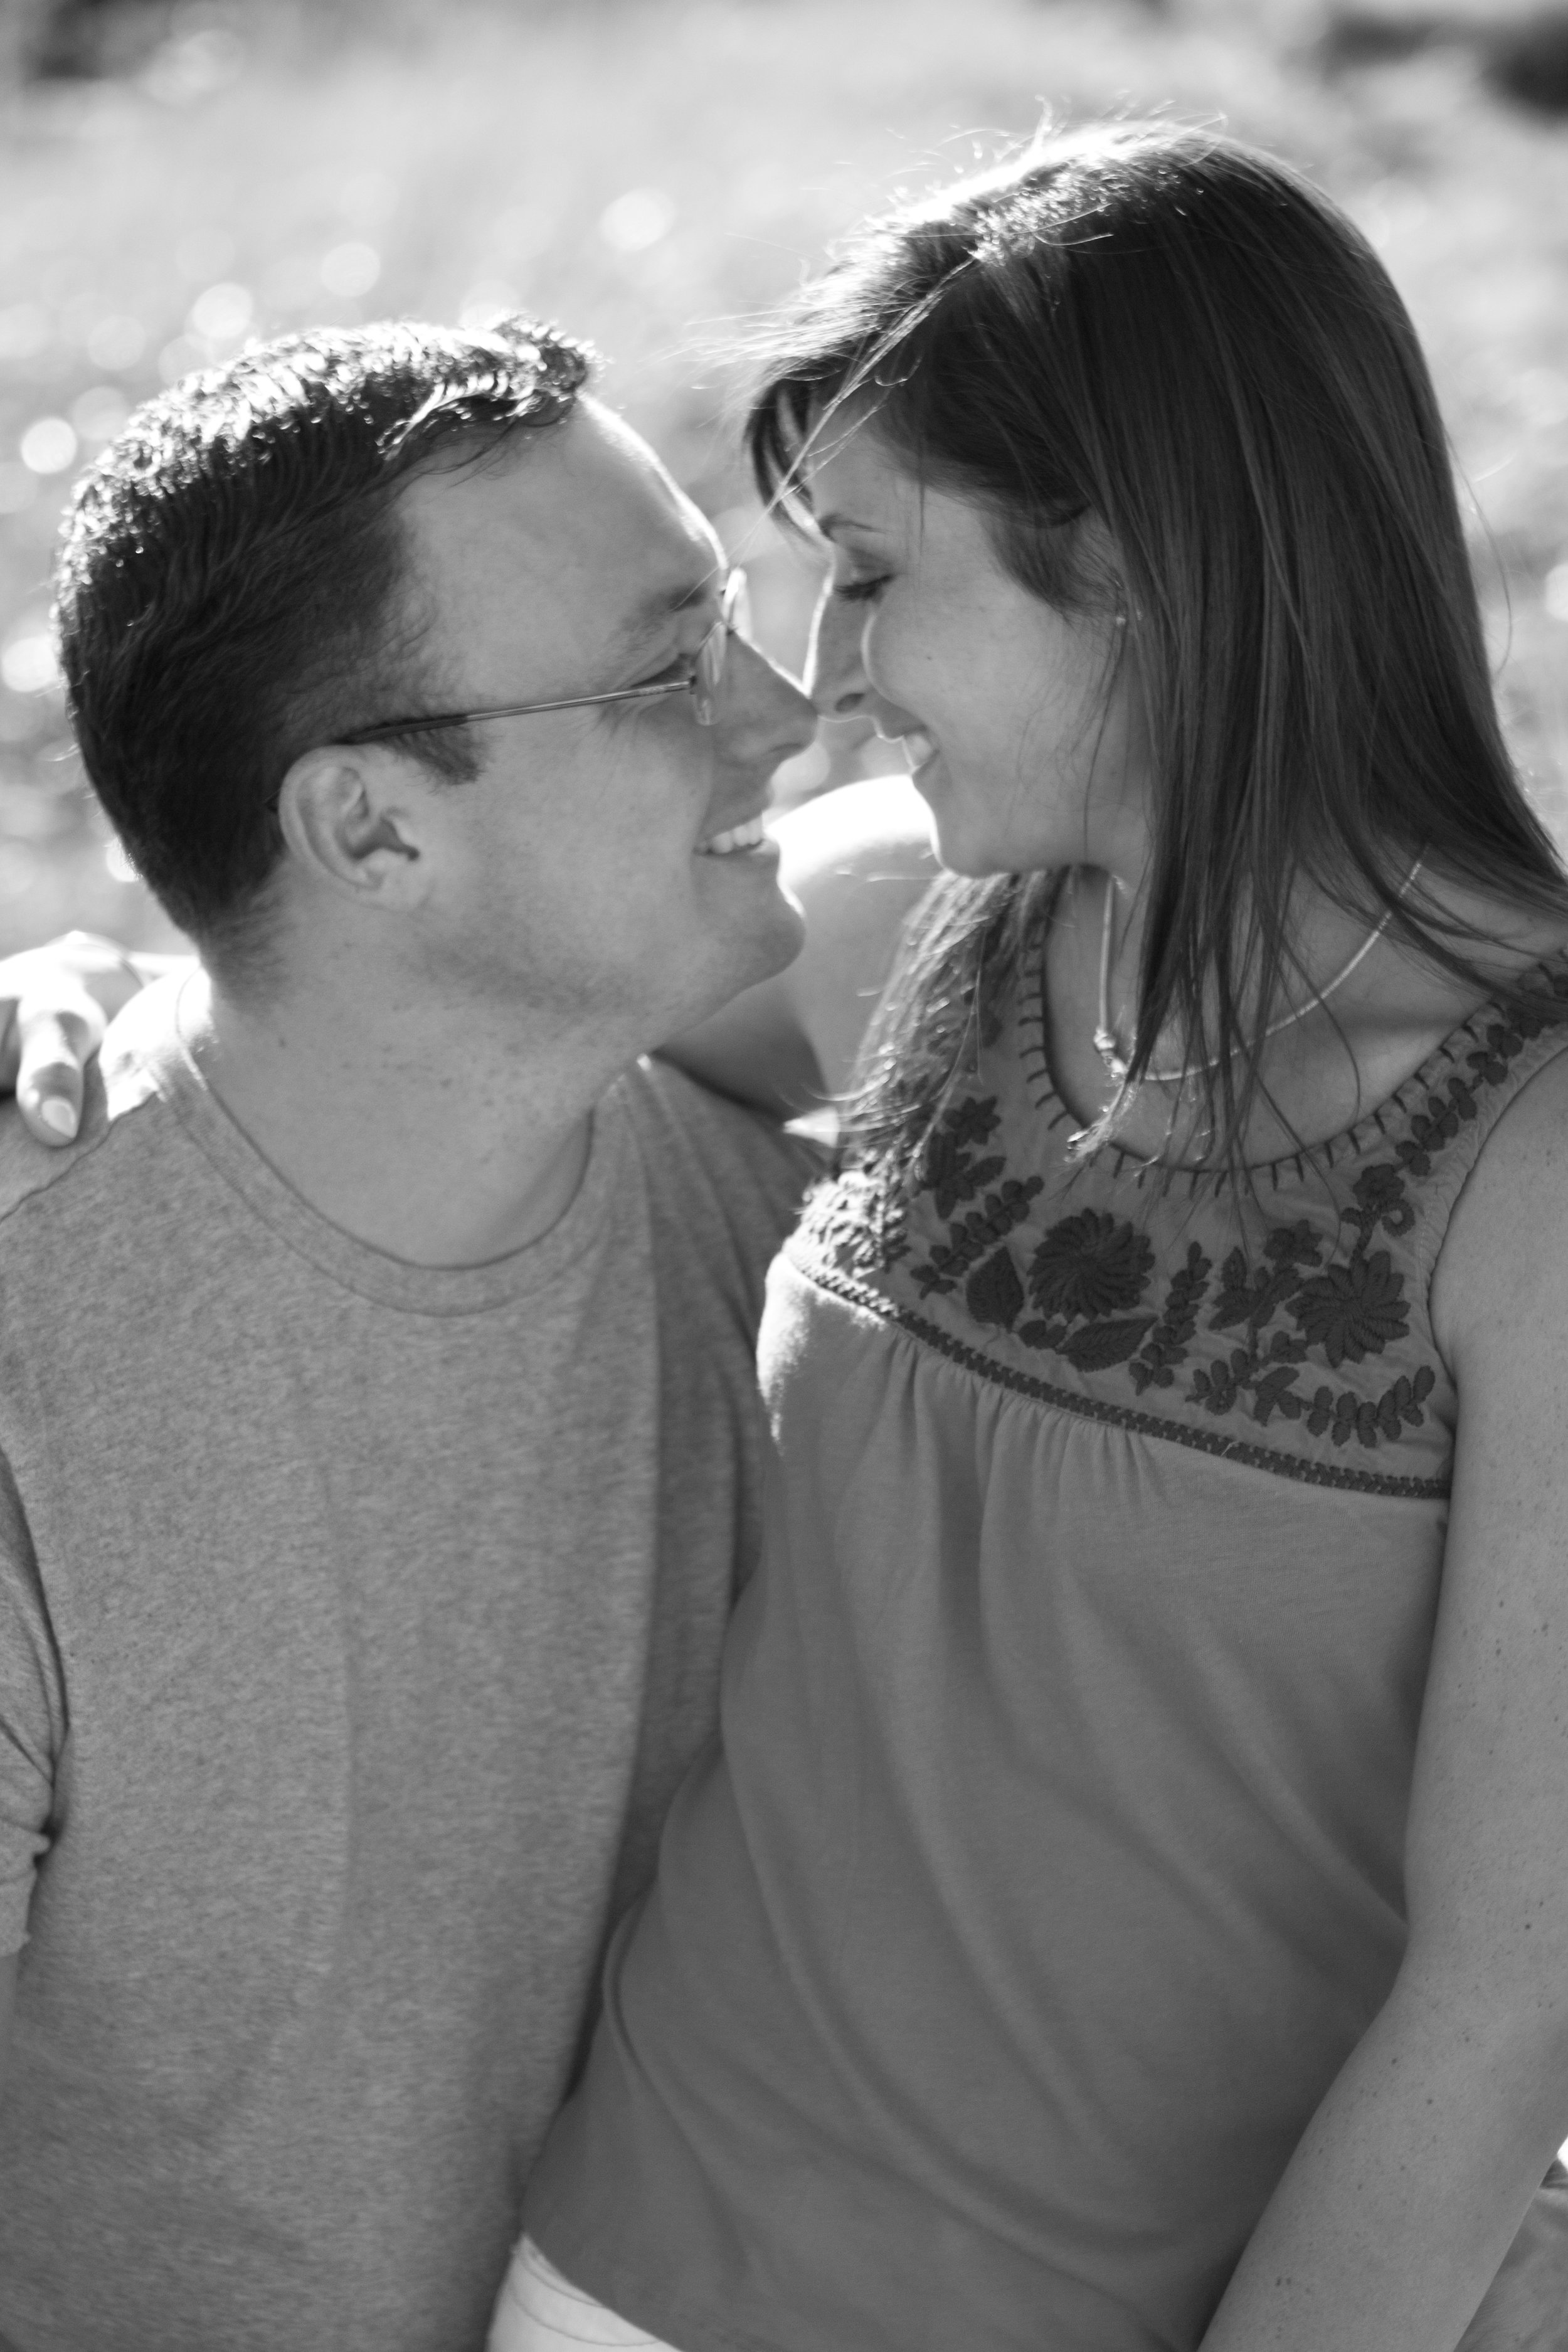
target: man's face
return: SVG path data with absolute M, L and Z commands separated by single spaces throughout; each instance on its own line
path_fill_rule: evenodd
M 661 1042 L 788 962 L 800 946 L 800 917 L 778 887 L 773 845 L 713 845 L 763 814 L 775 766 L 809 741 L 816 720 L 802 692 L 755 649 L 730 637 L 715 725 L 699 726 L 690 695 L 487 720 L 474 731 L 486 764 L 474 782 L 433 786 L 421 812 L 421 852 L 433 861 L 420 949 L 460 991 L 535 1007 L 548 1018 L 609 1024 L 638 1047 Z M 436 470 L 414 481 L 401 502 L 414 587 L 436 617 L 418 654 L 425 682 L 448 709 L 476 709 L 607 691 L 685 674 L 717 614 L 725 561 L 710 529 L 637 436 L 591 403 L 559 426 L 483 464 Z

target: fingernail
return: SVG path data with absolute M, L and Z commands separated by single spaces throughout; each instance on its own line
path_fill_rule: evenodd
M 68 1100 L 58 1097 L 46 1099 L 39 1107 L 39 1115 L 44 1122 L 57 1133 L 67 1139 L 74 1138 L 77 1132 L 79 1121 L 77 1110 Z

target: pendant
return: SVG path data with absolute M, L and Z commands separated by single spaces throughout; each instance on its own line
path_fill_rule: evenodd
M 1111 1078 L 1118 1087 L 1125 1085 L 1129 1065 L 1120 1049 L 1118 1041 L 1113 1033 L 1104 1026 L 1096 1026 L 1093 1042 Z

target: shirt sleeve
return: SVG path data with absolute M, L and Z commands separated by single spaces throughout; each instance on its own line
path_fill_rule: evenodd
M 13 1953 L 24 1944 L 38 1861 L 50 1842 L 56 1767 L 65 1734 L 64 1686 L 31 1539 L 9 1466 L 0 1458 L 0 1957 Z

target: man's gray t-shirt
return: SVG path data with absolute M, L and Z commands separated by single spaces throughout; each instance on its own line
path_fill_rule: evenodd
M 805 1148 L 670 1070 L 639 1066 L 602 1103 L 580 1194 L 545 1238 L 505 1261 L 455 1272 L 415 1268 L 359 1244 L 313 1214 L 253 1150 L 205 1090 L 178 1039 L 174 990 L 161 987 L 121 1016 L 79 1146 L 47 1156 L 0 1127 L 0 1953 L 23 1946 L 0 2135 L 0 2336 L 21 2352 L 460 2352 L 481 2344 L 531 2158 L 573 2071 L 608 1923 L 647 1877 L 667 1799 L 712 1725 L 721 1628 L 754 1544 L 762 1441 L 751 1359 L 764 1270 L 811 1170 Z

